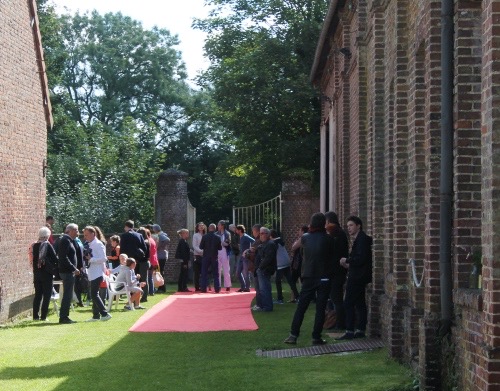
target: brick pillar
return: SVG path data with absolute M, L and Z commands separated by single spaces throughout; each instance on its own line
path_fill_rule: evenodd
M 297 237 L 297 233 L 302 225 L 308 225 L 312 214 L 319 211 L 319 200 L 313 196 L 311 188 L 311 179 L 306 176 L 302 173 L 287 173 L 283 175 L 282 190 L 282 236 L 284 237 L 286 248 L 290 253 L 293 242 Z
M 389 94 L 388 98 L 392 105 L 387 111 L 388 121 L 392 125 L 386 131 L 386 145 L 392 153 L 388 158 L 388 165 L 392 169 L 393 177 L 386 182 L 388 198 L 386 198 L 386 210 L 392 210 L 392 215 L 387 217 L 385 223 L 387 249 L 385 256 L 386 263 L 384 269 L 387 273 L 385 277 L 385 296 L 382 301 L 383 314 L 384 334 L 391 356 L 402 360 L 405 334 L 403 329 L 404 307 L 408 302 L 408 273 L 407 268 L 408 234 L 408 125 L 407 115 L 408 101 L 408 57 L 407 53 L 408 41 L 407 30 L 400 27 L 406 25 L 408 18 L 408 0 L 390 1 L 385 11 L 385 19 L 393 22 L 386 24 L 390 30 L 385 34 L 392 39 L 391 46 L 400 48 L 396 51 L 388 50 L 386 65 L 386 74 Z
M 368 168 L 367 172 L 368 192 L 368 212 L 366 224 L 366 230 L 373 238 L 373 282 L 368 289 L 368 305 L 369 309 L 368 328 L 369 334 L 373 336 L 381 334 L 380 325 L 380 297 L 384 292 L 384 266 L 383 262 L 384 256 L 384 187 L 385 177 L 384 156 L 385 140 L 384 136 L 385 126 L 384 110 L 385 106 L 384 98 L 385 56 L 384 44 L 385 40 L 385 21 L 383 9 L 375 3 L 371 3 L 369 10 L 369 34 L 367 38 L 367 61 L 371 69 L 367 74 L 368 96 L 373 97 L 368 102 L 368 125 L 367 144 Z
M 500 386 L 500 328 L 497 323 L 500 312 L 500 285 L 499 281 L 500 261 L 500 134 L 499 88 L 500 84 L 498 77 L 500 70 L 500 41 L 498 37 L 498 31 L 500 27 L 500 0 L 483 0 L 482 33 L 483 54 L 482 67 L 482 95 L 481 104 L 482 118 L 481 122 L 482 138 L 481 142 L 482 148 L 482 238 L 483 282 L 483 317 L 482 330 L 484 337 L 483 352 L 477 376 L 476 390 L 498 390 Z
M 168 235 L 171 240 L 169 248 L 169 254 L 165 271 L 166 277 L 168 282 L 177 281 L 179 270 L 179 264 L 174 261 L 175 252 L 179 238 L 176 230 L 183 228 L 192 228 L 187 226 L 187 211 L 188 203 L 187 184 L 188 174 L 184 172 L 173 169 L 169 169 L 161 173 L 157 181 L 157 192 L 155 200 L 155 213 L 156 221 Z

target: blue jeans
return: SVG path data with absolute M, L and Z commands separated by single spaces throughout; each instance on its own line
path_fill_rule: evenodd
M 257 268 L 257 274 L 258 282 L 260 297 L 260 305 L 258 304 L 264 311 L 273 311 L 272 287 L 271 282 L 271 276 L 266 274 L 261 270 Z
M 242 256 L 241 256 L 238 261 L 237 272 L 238 278 L 240 282 L 241 289 L 249 289 L 250 286 L 249 283 L 248 260 Z
M 75 276 L 71 273 L 62 273 L 61 271 L 60 276 L 63 283 L 63 296 L 61 300 L 61 305 L 59 314 L 59 318 L 62 319 L 68 318 L 72 299 L 73 297 L 73 293 L 75 281 Z
M 323 325 L 325 320 L 325 311 L 328 299 L 331 289 L 331 280 L 321 281 L 321 279 L 313 278 L 302 278 L 302 288 L 300 293 L 299 300 L 293 319 L 291 327 L 291 335 L 298 337 L 300 334 L 300 330 L 304 317 L 306 311 L 310 303 L 314 299 L 316 299 L 316 309 L 315 318 L 312 335 L 312 339 L 321 339 L 321 333 L 323 329 Z

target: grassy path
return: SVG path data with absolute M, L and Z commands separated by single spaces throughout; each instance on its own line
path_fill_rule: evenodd
M 411 379 L 407 369 L 388 359 L 384 350 L 365 353 L 285 359 L 259 358 L 255 353 L 257 349 L 281 349 L 287 347 L 281 342 L 287 335 L 294 308 L 294 304 L 276 305 L 274 313 L 255 313 L 255 319 L 261 329 L 253 332 L 173 333 L 128 333 L 128 329 L 145 311 L 124 312 L 120 310 L 112 312 L 113 318 L 107 322 L 84 323 L 91 315 L 90 308 L 78 308 L 69 315 L 79 322 L 73 325 L 58 325 L 56 316 L 51 314 L 49 323 L 26 321 L 15 326 L 0 328 L 0 391 L 29 390 L 69 390 L 115 391 L 126 390 L 235 390 L 280 390 L 293 391 L 306 390 L 351 391 L 405 390 Z M 298 346 L 310 345 L 313 311 L 311 307 L 306 316 Z M 167 296 L 156 295 L 146 304 L 150 307 Z

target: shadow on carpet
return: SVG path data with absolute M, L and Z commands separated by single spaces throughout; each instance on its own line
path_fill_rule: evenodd
M 224 331 L 236 331 L 240 330 L 251 331 L 258 329 L 251 312 L 250 306 L 256 292 L 235 293 L 222 293 L 217 294 L 213 293 L 175 293 L 154 306 L 141 317 L 128 331 L 135 332 L 201 332 Z

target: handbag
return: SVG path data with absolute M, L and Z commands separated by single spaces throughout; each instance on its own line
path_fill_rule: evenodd
M 153 276 L 154 287 L 156 288 L 160 287 L 164 285 L 164 279 L 160 272 L 156 271 Z

